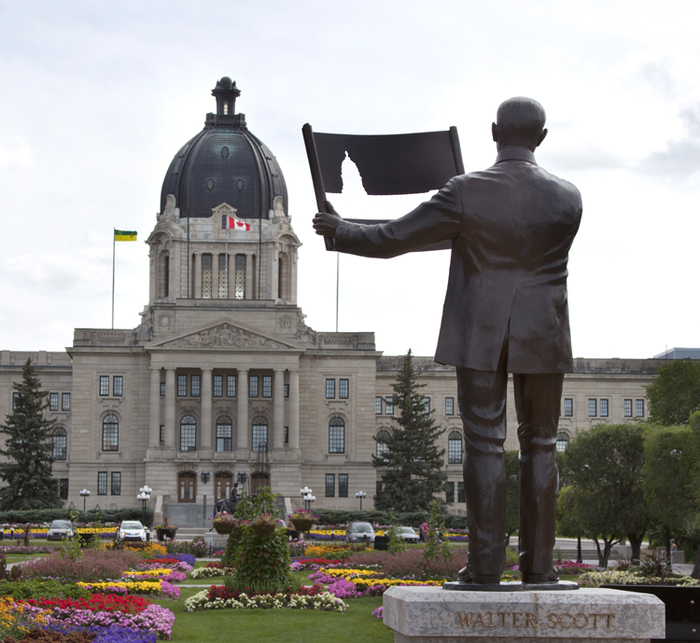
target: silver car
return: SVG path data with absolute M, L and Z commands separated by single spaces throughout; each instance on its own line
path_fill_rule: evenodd
M 375 538 L 375 533 L 372 525 L 368 522 L 351 522 L 346 526 L 345 541 L 349 543 L 356 542 L 374 542 Z
M 410 543 L 419 543 L 419 536 L 417 532 L 411 527 L 407 526 L 403 526 L 398 528 L 397 537 L 405 542 Z
M 59 541 L 65 539 L 71 540 L 76 534 L 75 528 L 70 520 L 55 520 L 51 522 L 47 535 L 47 540 L 51 541 L 55 540 Z

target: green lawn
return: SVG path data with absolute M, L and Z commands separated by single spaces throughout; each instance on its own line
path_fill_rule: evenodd
M 153 600 L 176 613 L 176 620 L 173 630 L 173 643 L 201 643 L 205 641 L 230 640 L 242 643 L 393 643 L 393 632 L 370 613 L 382 604 L 382 597 L 372 597 L 348 600 L 348 609 L 346 613 L 320 612 L 305 610 L 209 610 L 191 613 L 184 612 L 184 600 L 200 590 L 183 587 L 179 601 Z

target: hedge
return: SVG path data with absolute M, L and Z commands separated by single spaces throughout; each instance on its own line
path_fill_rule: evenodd
M 65 508 L 55 508 L 53 509 L 29 510 L 12 510 L 0 512 L 0 524 L 50 523 L 54 519 L 70 519 L 70 511 Z M 126 508 L 115 510 L 104 510 L 74 511 L 74 522 L 79 523 L 102 522 L 120 522 L 124 520 L 141 520 L 142 514 L 142 508 Z M 154 509 L 146 508 L 146 526 L 153 525 L 154 515 Z

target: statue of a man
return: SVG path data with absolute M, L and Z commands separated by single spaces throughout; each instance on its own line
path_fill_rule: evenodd
M 345 222 L 328 203 L 330 213 L 318 213 L 313 220 L 316 233 L 335 239 L 337 251 L 370 257 L 392 257 L 448 240 L 452 242 L 451 267 L 435 361 L 456 366 L 460 414 L 463 421 L 466 450 L 464 469 L 469 538 L 469 564 L 457 574 L 459 583 L 480 585 L 498 583 L 505 564 L 505 481 L 506 393 L 509 371 L 513 376 L 520 446 L 520 569 L 524 583 L 540 584 L 558 581 L 552 564 L 558 472 L 556 458 L 556 438 L 564 373 L 573 371 L 566 286 L 568 253 L 578 229 L 582 212 L 580 192 L 571 184 L 552 175 L 537 165 L 533 152 L 546 137 L 544 108 L 532 99 L 518 97 L 500 104 L 492 131 L 498 154 L 495 165 L 485 170 L 455 177 L 429 200 L 399 219 L 375 226 Z

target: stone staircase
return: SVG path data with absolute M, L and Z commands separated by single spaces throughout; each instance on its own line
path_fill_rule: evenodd
M 179 528 L 178 533 L 178 538 L 181 538 L 180 533 L 183 529 L 194 530 L 198 533 L 203 533 L 211 528 L 213 507 L 208 504 L 205 509 L 204 505 L 192 503 L 170 503 L 163 505 L 162 514 L 168 518 L 169 523 Z

